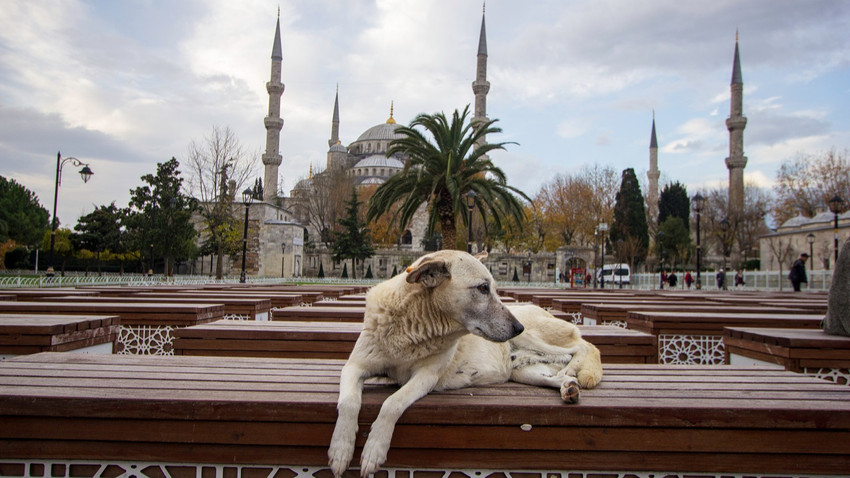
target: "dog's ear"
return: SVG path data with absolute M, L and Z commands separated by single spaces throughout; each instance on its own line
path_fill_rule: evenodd
M 449 270 L 445 261 L 436 259 L 425 259 L 414 267 L 408 267 L 406 281 L 409 283 L 420 283 L 426 287 L 431 288 L 437 287 L 445 280 L 451 277 Z
M 483 263 L 487 258 L 488 257 L 488 253 L 485 249 L 485 251 L 480 252 L 474 256 L 477 259 Z

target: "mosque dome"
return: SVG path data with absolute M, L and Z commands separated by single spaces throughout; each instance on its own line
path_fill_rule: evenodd
M 370 177 L 365 179 L 361 182 L 358 184 L 361 186 L 380 185 L 385 183 L 385 180 L 377 177 Z
M 348 151 L 346 147 L 341 144 L 341 143 L 337 142 L 337 143 L 331 146 L 329 150 L 329 152 L 335 152 L 348 153 Z
M 366 141 L 389 141 L 402 137 L 394 131 L 401 126 L 394 122 L 390 123 L 385 123 L 379 124 L 368 129 L 358 137 L 357 142 Z
M 810 218 L 800 215 L 798 215 L 789 219 L 783 223 L 780 227 L 782 228 L 797 227 L 804 225 L 810 222 L 811 220 Z
M 312 189 L 312 183 L 313 183 L 312 179 L 300 179 L 295 185 L 293 189 L 294 190 L 296 191 L 301 190 L 308 190 Z
M 369 167 L 401 169 L 405 166 L 403 163 L 397 159 L 390 157 L 391 158 L 381 155 L 371 155 L 359 161 L 353 168 L 365 168 Z
M 831 223 L 834 219 L 834 214 L 830 211 L 822 211 L 813 217 L 810 221 L 813 223 Z

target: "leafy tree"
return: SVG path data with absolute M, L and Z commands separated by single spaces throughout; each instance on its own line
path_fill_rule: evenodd
M 56 230 L 54 242 L 54 254 L 58 255 L 61 259 L 61 275 L 64 276 L 65 272 L 67 258 L 73 256 L 74 252 L 74 247 L 71 239 L 73 232 L 67 228 L 60 228 Z M 51 240 L 51 230 L 45 230 L 43 236 L 40 248 L 43 251 L 49 251 Z
M 845 199 L 845 208 L 850 207 L 850 173 L 850 161 L 847 150 L 839 152 L 833 150 L 825 153 L 802 155 L 782 164 L 777 173 L 777 184 L 775 188 L 776 200 L 772 211 L 775 221 L 780 225 L 789 219 L 801 214 L 811 218 L 818 213 L 819 209 L 827 207 L 828 201 L 836 194 Z
M 219 279 L 223 277 L 223 256 L 241 251 L 242 229 L 241 213 L 233 208 L 235 198 L 254 174 L 259 154 L 247 154 L 233 131 L 228 128 L 213 127 L 212 133 L 201 141 L 191 141 L 187 157 L 187 191 L 197 202 L 202 224 L 202 234 L 216 255 L 215 276 Z
M 356 189 L 352 188 L 351 198 L 346 203 L 346 216 L 338 221 L 342 228 L 342 230 L 336 234 L 332 248 L 335 260 L 352 259 L 352 277 L 356 279 L 356 261 L 365 259 L 374 255 L 374 249 L 369 240 L 369 233 L 365 223 L 360 220 L 359 215 L 359 207 L 361 203 L 358 199 Z
M 395 204 L 402 203 L 393 218 L 399 220 L 399 228 L 404 230 L 422 204 L 427 204 L 428 230 L 436 232 L 438 224 L 444 248 L 458 248 L 457 223 L 458 214 L 465 223 L 467 219 L 466 193 L 473 190 L 477 195 L 475 206 L 482 216 L 500 226 L 505 217 L 513 217 L 519 225 L 523 223 L 523 207 L 515 194 L 530 201 L 524 193 L 508 184 L 504 172 L 493 164 L 486 154 L 496 150 L 503 150 L 506 143 L 487 143 L 477 147 L 486 135 L 498 133 L 502 130 L 493 126 L 496 120 L 477 123 L 468 122 L 469 106 L 461 112 L 455 111 L 450 122 L 443 113 L 418 115 L 409 126 L 399 127 L 395 132 L 402 137 L 391 141 L 386 156 L 399 155 L 407 158 L 408 163 L 403 171 L 391 177 L 377 189 L 369 204 L 367 218 L 369 222 L 389 212 Z
M 93 253 L 98 269 L 98 274 L 102 274 L 102 254 L 108 251 L 121 252 L 123 248 L 123 234 L 121 230 L 121 212 L 113 202 L 108 206 L 97 207 L 92 213 L 80 217 L 74 229 L 76 233 L 70 236 L 75 249 L 84 249 Z
M 254 200 L 263 201 L 263 187 L 261 178 L 257 178 L 252 188 L 252 197 Z
M 691 241 L 688 229 L 683 220 L 677 216 L 669 215 L 659 226 L 659 231 L 656 240 L 656 253 L 663 263 L 665 259 L 669 258 L 672 266 L 675 270 L 676 265 L 684 262 L 688 257 L 690 249 Z
M 617 194 L 613 213 L 613 220 L 610 230 L 610 240 L 616 251 L 620 244 L 636 244 L 636 250 L 630 254 L 634 261 L 631 265 L 641 262 L 646 258 L 649 240 L 646 219 L 645 205 L 638 181 L 633 168 L 628 168 L 623 171 L 621 185 Z
M 350 276 L 348 276 L 347 267 L 347 263 L 344 263 L 344 267 L 341 276 L 341 278 L 346 279 Z
M 9 180 L 0 175 L 0 242 L 11 240 L 26 246 L 34 246 L 38 244 L 43 234 L 44 230 L 49 228 L 49 215 L 47 210 L 41 206 L 35 193 L 18 183 L 13 179 Z
M 147 185 L 138 187 L 131 191 L 131 198 L 125 221 L 130 234 L 133 247 L 141 252 L 142 257 L 151 252 L 165 260 L 164 272 L 170 276 L 173 272 L 174 260 L 191 257 L 196 253 L 195 240 L 197 233 L 191 221 L 192 215 L 197 208 L 197 200 L 182 194 L 183 181 L 179 168 L 180 164 L 174 157 L 165 163 L 158 163 L 156 175 L 147 174 L 141 178 Z
M 29 258 L 29 251 L 25 248 L 19 246 L 7 251 L 4 256 L 4 263 L 8 269 L 28 269 L 32 267 Z
M 667 218 L 671 216 L 680 218 L 687 229 L 689 223 L 690 211 L 690 200 L 686 188 L 679 181 L 666 185 L 661 192 L 659 199 L 659 205 L 658 222 L 660 226 Z

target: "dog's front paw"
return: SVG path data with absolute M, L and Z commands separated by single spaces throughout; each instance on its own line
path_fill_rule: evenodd
M 383 465 L 386 460 L 390 442 L 382 437 L 378 438 L 373 431 L 369 436 L 365 445 L 361 457 L 361 477 L 365 478 L 376 472 L 381 465 Z
M 567 403 L 574 404 L 579 402 L 580 396 L 580 392 L 581 388 L 577 381 L 574 378 L 570 377 L 562 383 L 560 390 L 561 398 Z
M 332 441 L 328 451 L 329 466 L 334 476 L 338 478 L 345 472 L 353 456 L 354 446 L 353 441 L 343 440 L 339 440 L 335 437 Z

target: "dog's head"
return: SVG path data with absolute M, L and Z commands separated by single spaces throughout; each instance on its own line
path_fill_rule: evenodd
M 518 335 L 524 330 L 520 323 L 502 303 L 497 294 L 494 280 L 488 269 L 481 262 L 486 255 L 473 256 L 465 252 L 452 250 L 443 250 L 422 257 L 407 269 L 406 282 L 429 289 L 435 306 L 461 324 L 470 332 L 483 338 L 497 342 L 504 342 Z

